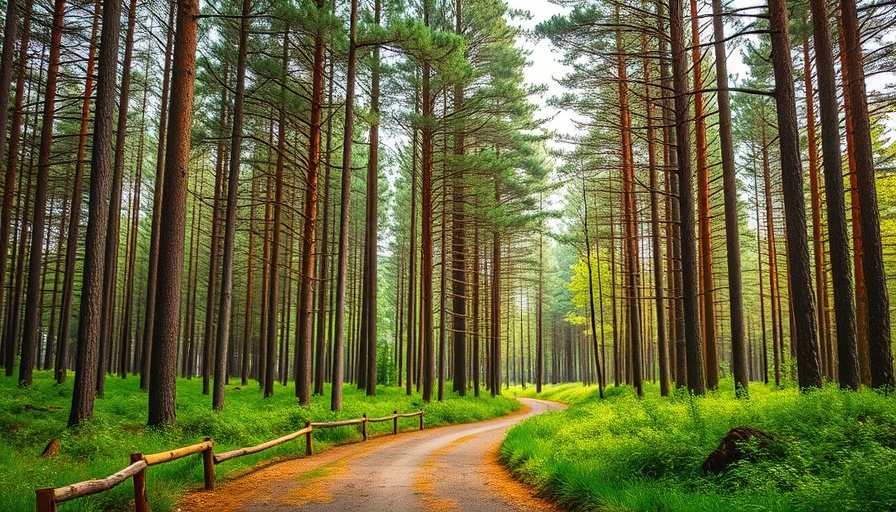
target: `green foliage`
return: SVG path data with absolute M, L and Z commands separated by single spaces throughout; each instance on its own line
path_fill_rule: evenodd
M 0 510 L 5 512 L 34 510 L 34 489 L 46 487 L 56 487 L 110 475 L 127 466 L 129 453 L 155 453 L 199 442 L 207 435 L 214 439 L 216 452 L 254 445 L 303 428 L 306 421 L 331 421 L 361 417 L 365 412 L 371 417 L 387 416 L 394 410 L 408 413 L 425 407 L 426 426 L 435 426 L 486 419 L 506 414 L 519 407 L 518 402 L 507 398 L 459 398 L 450 393 L 443 403 L 424 404 L 419 395 L 406 396 L 403 389 L 380 386 L 375 397 L 367 397 L 352 385 L 344 386 L 345 406 L 340 413 L 329 411 L 329 386 L 325 387 L 324 396 L 314 396 L 310 408 L 298 407 L 291 388 L 278 387 L 273 397 L 264 399 L 255 382 L 245 387 L 227 386 L 226 409 L 218 414 L 210 409 L 210 397 L 201 395 L 201 379 L 178 381 L 177 426 L 159 430 L 146 427 L 147 403 L 145 394 L 138 389 L 138 379 L 108 378 L 105 398 L 96 402 L 94 421 L 72 429 L 65 428 L 73 378 L 62 385 L 54 384 L 51 372 L 36 372 L 34 386 L 24 390 L 18 388 L 14 377 L 0 377 Z M 152 511 L 174 511 L 179 495 L 202 486 L 202 462 L 197 456 L 153 467 L 147 471 L 148 495 Z M 133 486 L 125 483 L 108 492 L 66 502 L 65 511 L 126 510 L 133 497 Z M 299 440 L 267 451 L 226 462 L 215 468 L 219 479 L 264 460 L 294 457 L 304 452 L 304 445 Z M 314 434 L 316 452 L 337 443 L 361 439 L 357 426 L 333 429 L 322 429 Z M 61 440 L 59 453 L 53 458 L 40 458 L 44 446 L 53 438 Z M 368 426 L 373 436 L 391 431 L 391 423 L 379 423 Z M 399 423 L 402 429 L 414 429 L 416 418 Z M 43 408 L 60 407 L 58 413 L 36 410 L 28 406 Z
M 511 430 L 501 448 L 502 458 L 521 478 L 541 489 L 546 495 L 575 510 L 778 510 L 782 511 L 843 510 L 885 511 L 896 508 L 896 484 L 888 477 L 896 465 L 896 402 L 872 391 L 845 392 L 832 385 L 816 392 L 801 394 L 795 389 L 775 390 L 753 382 L 750 401 L 741 401 L 722 391 L 698 398 L 680 394 L 670 399 L 658 397 L 658 392 L 638 400 L 629 388 L 609 388 L 607 400 L 598 401 L 596 388 L 574 385 L 550 386 L 539 396 L 572 403 L 566 411 L 547 414 L 526 421 Z M 778 455 L 755 462 L 740 461 L 718 475 L 703 475 L 701 465 L 730 428 L 745 425 L 770 433 L 782 441 Z

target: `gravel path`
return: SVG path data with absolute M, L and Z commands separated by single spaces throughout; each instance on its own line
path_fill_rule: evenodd
M 507 430 L 516 423 L 532 416 L 565 407 L 558 403 L 520 398 L 525 406 L 521 411 L 506 417 L 476 423 L 437 428 L 391 436 L 378 437 L 367 442 L 343 445 L 313 456 L 273 464 L 218 484 L 214 492 L 199 491 L 186 496 L 178 506 L 181 512 L 278 511 L 303 510 L 329 512 L 358 511 L 378 511 L 401 512 L 437 510 L 441 512 L 466 511 L 500 512 L 507 511 L 559 510 L 535 496 L 533 491 L 514 480 L 498 462 L 497 449 Z

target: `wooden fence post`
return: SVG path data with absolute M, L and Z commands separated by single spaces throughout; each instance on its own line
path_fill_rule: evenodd
M 313 453 L 311 422 L 306 420 L 306 429 L 310 429 L 306 434 L 306 455 L 310 457 Z
M 368 440 L 367 419 L 367 415 L 368 414 L 364 413 L 362 419 L 362 438 L 363 442 Z
M 205 490 L 214 490 L 215 476 L 213 450 L 213 439 L 207 436 L 204 441 L 209 442 L 209 446 L 203 451 L 204 477 L 205 481 Z
M 424 418 L 425 410 L 421 408 L 420 410 L 419 425 L 419 430 L 423 430 L 424 428 Z
M 398 433 L 398 414 L 397 410 L 393 410 L 393 435 L 397 435 Z
M 149 512 L 146 491 L 146 479 L 145 468 L 133 476 L 134 493 L 135 501 L 135 508 L 136 512 Z M 130 454 L 130 462 L 133 464 L 143 459 L 143 454 L 140 453 Z
M 36 506 L 37 512 L 56 512 L 57 508 L 55 498 L 55 489 L 52 488 L 36 489 Z

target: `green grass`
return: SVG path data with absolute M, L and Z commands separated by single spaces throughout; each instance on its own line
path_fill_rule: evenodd
M 96 400 L 94 421 L 74 429 L 66 429 L 73 379 L 69 378 L 63 385 L 56 385 L 50 372 L 36 372 L 32 389 L 18 389 L 15 377 L 0 377 L 0 512 L 35 511 L 34 489 L 46 487 L 57 487 L 95 478 L 104 478 L 129 465 L 129 453 L 154 453 L 200 442 L 205 435 L 214 438 L 216 452 L 258 444 L 303 428 L 306 421 L 331 421 L 361 417 L 365 412 L 371 417 L 387 416 L 394 410 L 410 413 L 424 406 L 426 427 L 481 420 L 506 414 L 518 408 L 518 402 L 509 398 L 460 398 L 449 392 L 445 402 L 424 404 L 418 393 L 408 398 L 401 388 L 378 386 L 376 397 L 367 397 L 352 386 L 344 386 L 344 409 L 339 413 L 329 412 L 329 385 L 324 395 L 314 397 L 310 407 L 299 407 L 294 396 L 294 387 L 276 385 L 274 397 L 264 399 L 255 381 L 237 391 L 234 385 L 227 386 L 225 410 L 218 414 L 211 411 L 211 397 L 201 394 L 201 379 L 178 381 L 177 426 L 161 429 L 146 428 L 147 395 L 139 390 L 137 378 L 121 379 L 109 376 L 106 386 L 106 398 Z M 173 511 L 178 498 L 189 490 L 201 487 L 203 481 L 201 460 L 198 455 L 147 469 L 148 495 L 152 511 Z M 60 511 L 126 510 L 133 499 L 133 485 L 128 481 L 107 492 L 60 504 Z M 304 453 L 304 442 L 300 439 L 264 452 L 227 461 L 216 467 L 218 479 L 270 458 L 298 456 Z M 335 444 L 360 439 L 359 427 L 353 426 L 315 431 L 315 452 Z M 44 446 L 54 437 L 62 442 L 59 454 L 52 458 L 40 458 Z M 368 425 L 372 436 L 391 432 L 391 422 Z M 400 420 L 399 427 L 405 430 L 416 428 L 418 418 Z M 29 409 L 26 405 L 61 408 L 60 412 L 46 412 Z
M 698 399 L 684 395 L 661 399 L 656 386 L 646 386 L 645 397 L 637 400 L 631 388 L 609 388 L 606 401 L 598 401 L 596 387 L 569 385 L 547 387 L 539 397 L 571 403 L 566 411 L 546 414 L 528 420 L 511 429 L 501 448 L 502 459 L 520 478 L 540 489 L 543 494 L 574 510 L 601 511 L 791 511 L 848 510 L 875 511 L 896 510 L 896 401 L 872 391 L 844 392 L 833 386 L 803 394 L 794 389 L 775 390 L 767 386 L 751 384 L 749 401 L 735 400 L 730 379 L 722 383 L 723 390 Z M 718 475 L 704 475 L 700 466 L 730 428 L 745 425 L 773 434 L 782 441 L 783 453 L 769 460 L 739 462 Z M 516 390 L 519 396 L 534 396 L 533 390 Z

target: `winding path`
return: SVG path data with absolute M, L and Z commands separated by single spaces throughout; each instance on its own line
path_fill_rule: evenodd
M 520 398 L 524 405 L 521 411 L 506 417 L 475 423 L 451 426 L 371 439 L 367 442 L 343 445 L 313 456 L 269 465 L 238 478 L 220 483 L 214 491 L 200 491 L 186 496 L 177 507 L 181 512 L 284 511 L 303 510 L 329 512 L 358 511 L 386 511 L 393 512 L 437 510 L 441 512 L 467 511 L 500 512 L 508 511 L 559 510 L 549 503 L 536 497 L 533 491 L 514 480 L 498 462 L 498 445 L 510 427 L 528 417 L 565 407 L 558 403 Z

